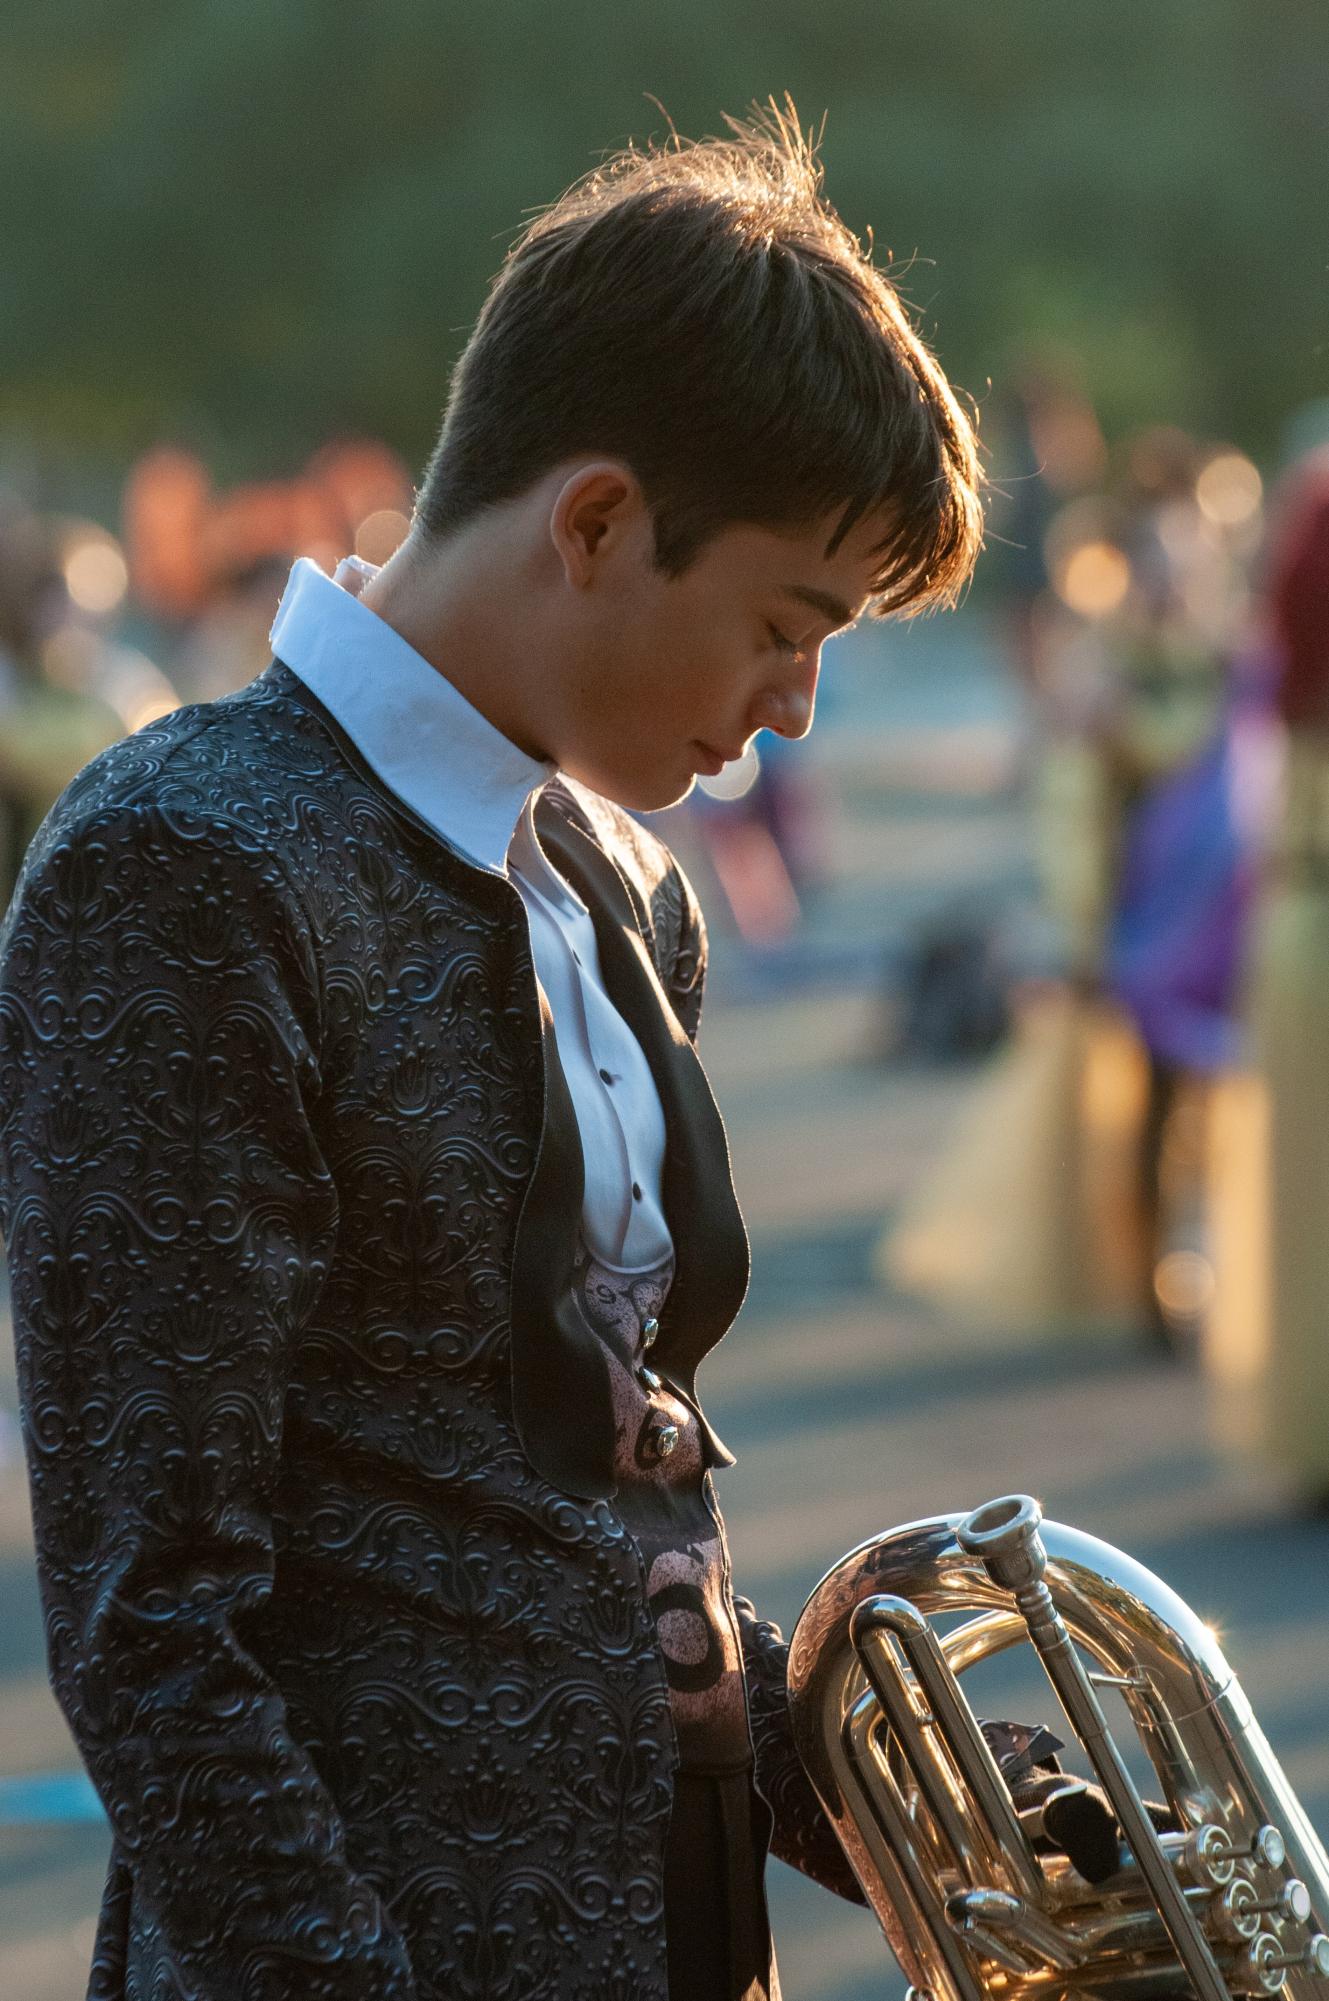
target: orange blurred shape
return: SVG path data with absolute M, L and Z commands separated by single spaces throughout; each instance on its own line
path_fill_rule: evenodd
M 324 447 L 313 455 L 306 469 L 306 478 L 335 497 L 351 531 L 379 512 L 391 512 L 409 515 L 412 503 L 412 489 L 409 475 L 402 461 L 388 447 L 375 440 L 340 440 Z
M 248 485 L 235 488 L 217 499 L 202 532 L 203 561 L 211 579 L 222 584 L 240 579 L 264 562 L 277 562 L 307 553 L 343 551 L 347 537 L 345 520 L 335 495 L 309 480 Z
M 215 595 L 267 563 L 288 563 L 306 554 L 330 571 L 372 522 L 377 551 L 368 560 L 384 561 L 409 527 L 412 488 L 404 465 L 389 448 L 373 440 L 345 440 L 324 446 L 313 455 L 303 473 L 290 480 L 252 483 L 217 494 L 205 466 L 191 454 L 175 447 L 157 447 L 141 458 L 128 479 L 124 499 L 125 538 L 134 592 L 147 610 L 169 617 L 192 617 Z
M 211 480 L 201 461 L 183 450 L 164 446 L 146 453 L 135 465 L 126 484 L 123 502 L 124 537 L 134 591 L 145 607 L 164 616 L 187 616 L 198 608 L 211 586 L 203 548 L 203 534 L 211 497 Z

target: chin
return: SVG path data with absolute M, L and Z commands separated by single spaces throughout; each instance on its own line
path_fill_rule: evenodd
M 690 769 L 649 773 L 638 770 L 630 774 L 618 771 L 577 767 L 568 762 L 562 767 L 572 777 L 622 808 L 635 813 L 651 813 L 661 811 L 680 803 L 690 794 L 696 781 L 696 773 Z
M 643 786 L 636 788 L 636 795 L 633 799 L 622 798 L 618 802 L 634 812 L 645 813 L 661 811 L 679 804 L 689 796 L 696 784 L 696 774 L 690 771 L 683 777 L 661 782 L 653 787 Z

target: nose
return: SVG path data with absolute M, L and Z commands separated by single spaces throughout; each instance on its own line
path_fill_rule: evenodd
M 807 736 L 813 721 L 820 660 L 820 649 L 794 664 L 794 672 L 780 683 L 763 689 L 754 706 L 753 732 L 763 727 L 791 741 Z

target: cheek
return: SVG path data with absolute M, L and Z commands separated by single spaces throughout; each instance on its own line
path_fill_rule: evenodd
M 656 734 L 662 729 L 674 734 L 680 721 L 694 715 L 709 681 L 709 650 L 686 620 L 655 620 L 650 627 L 637 634 L 624 664 L 629 667 L 624 677 L 624 704 L 636 711 L 645 734 Z
M 612 634 L 607 631 L 596 662 L 594 700 L 596 736 L 619 757 L 633 754 L 632 736 L 645 756 L 699 736 L 732 737 L 752 667 L 751 635 L 735 629 L 732 607 L 716 608 L 697 601 L 673 584 L 653 599 L 643 598 L 625 609 Z

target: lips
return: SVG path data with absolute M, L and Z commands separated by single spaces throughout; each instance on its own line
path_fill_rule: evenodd
M 722 750 L 708 744 L 701 740 L 694 740 L 694 749 L 700 753 L 704 761 L 700 767 L 710 776 L 716 775 L 726 763 L 732 762 L 743 755 L 742 747 L 736 750 Z

